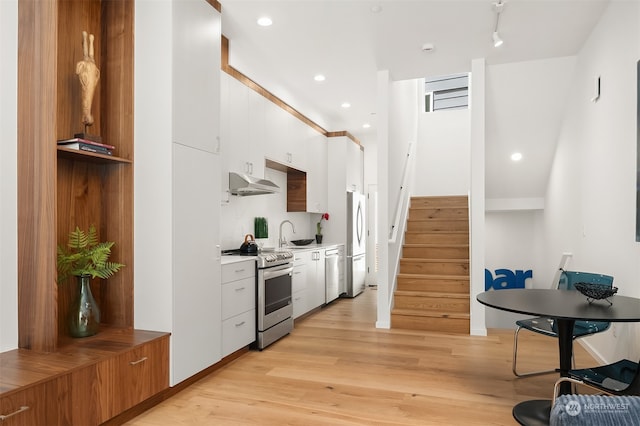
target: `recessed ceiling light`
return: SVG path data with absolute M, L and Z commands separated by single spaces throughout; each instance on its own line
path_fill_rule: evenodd
M 326 80 L 325 76 L 321 74 L 318 74 L 314 76 L 314 80 L 317 82 L 322 82 Z
M 382 11 L 382 7 L 378 5 L 373 5 L 375 6 L 372 6 L 370 10 L 371 10 L 372 13 L 378 13 Z
M 523 157 L 521 153 L 517 152 L 511 155 L 511 160 L 514 161 L 520 161 Z
M 261 17 L 257 20 L 257 24 L 264 27 L 271 26 L 273 22 L 272 21 L 270 17 L 264 16 L 265 17 Z
M 366 129 L 366 128 L 370 128 L 372 126 L 368 123 L 364 123 L 362 127 Z
M 351 106 L 352 105 L 348 102 L 344 102 L 340 105 L 344 108 L 350 108 Z
M 435 48 L 434 44 L 432 43 L 424 43 L 422 46 L 422 50 L 426 52 L 429 52 L 434 50 Z

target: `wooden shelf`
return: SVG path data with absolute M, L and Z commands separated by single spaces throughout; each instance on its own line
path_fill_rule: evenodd
M 132 163 L 131 160 L 116 156 L 102 154 L 96 153 L 58 146 L 57 149 L 59 156 L 70 159 L 80 160 L 98 163 Z

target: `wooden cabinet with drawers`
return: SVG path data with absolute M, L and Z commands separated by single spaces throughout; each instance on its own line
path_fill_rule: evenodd
M 76 425 L 83 426 L 98 425 L 118 415 L 137 404 L 168 388 L 169 380 L 168 361 L 169 333 L 150 332 L 127 329 L 108 329 L 95 336 L 75 340 L 59 348 L 56 352 L 44 353 L 19 349 L 0 354 L 2 373 L 0 377 L 0 424 L 13 426 L 52 425 Z

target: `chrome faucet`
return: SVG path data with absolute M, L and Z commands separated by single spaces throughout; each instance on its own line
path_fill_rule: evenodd
M 282 233 L 282 228 L 285 223 L 289 223 L 291 225 L 294 235 L 295 233 L 295 228 L 294 224 L 290 221 L 289 220 L 286 220 L 282 221 L 279 227 L 279 246 L 280 248 L 287 244 L 287 242 L 285 238 L 283 238 Z

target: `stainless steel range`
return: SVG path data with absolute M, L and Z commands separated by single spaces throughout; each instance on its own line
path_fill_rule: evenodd
M 259 253 L 257 258 L 257 347 L 261 350 L 282 337 L 290 333 L 293 329 L 292 283 L 293 267 L 293 253 L 289 251 L 275 251 L 277 252 Z
M 293 327 L 292 286 L 293 264 L 293 253 L 289 251 L 255 252 L 249 253 L 238 250 L 224 250 L 222 255 L 233 255 L 252 256 L 256 258 L 257 278 L 256 289 L 257 319 L 257 326 L 256 347 L 261 350 L 292 331 Z

